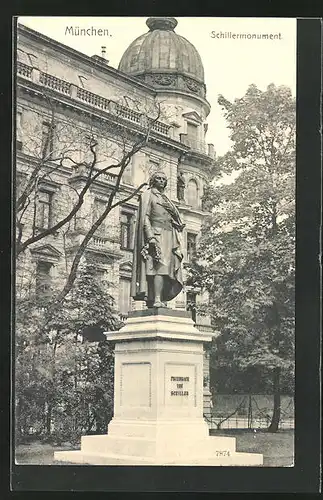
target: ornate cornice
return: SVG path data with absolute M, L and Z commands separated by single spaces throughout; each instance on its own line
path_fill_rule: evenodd
M 198 100 L 206 110 L 206 115 L 210 114 L 211 106 L 206 97 L 206 87 L 204 83 L 195 79 L 190 76 L 172 72 L 163 71 L 162 73 L 155 72 L 134 74 L 137 79 L 151 85 L 156 89 L 157 93 L 161 92 L 166 93 L 174 93 L 194 99 Z
M 200 218 L 204 218 L 205 216 L 209 215 L 209 213 L 197 208 L 192 207 L 191 205 L 184 204 L 181 202 L 176 201 L 178 200 L 174 200 L 174 202 L 180 212 L 193 214 L 199 216 Z
M 182 116 L 186 119 L 197 123 L 200 124 L 202 124 L 202 120 L 203 121 L 201 117 L 196 111 L 191 111 L 193 112 L 188 112 L 183 114 Z
M 195 163 L 196 164 L 197 163 L 200 165 L 204 165 L 209 167 L 214 163 L 214 159 L 205 153 L 198 151 L 193 150 L 189 150 L 185 155 L 185 159 L 186 159 Z

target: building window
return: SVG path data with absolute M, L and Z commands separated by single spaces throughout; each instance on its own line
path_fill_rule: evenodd
M 190 264 L 192 262 L 195 256 L 196 252 L 196 243 L 197 235 L 193 233 L 187 233 L 187 260 Z
M 192 292 L 187 292 L 186 299 L 186 306 L 187 310 L 191 312 L 191 316 L 193 321 L 196 322 L 196 293 Z
M 192 179 L 188 182 L 187 187 L 187 203 L 193 207 L 197 208 L 199 204 L 198 193 L 198 187 L 197 182 L 193 179 Z
M 130 159 L 130 162 L 126 167 L 122 175 L 122 180 L 125 184 L 132 185 L 133 185 L 133 175 L 132 162 Z
M 42 125 L 42 153 L 43 157 L 51 158 L 53 151 L 53 132 L 54 128 L 52 124 L 48 122 L 43 122 Z
M 132 239 L 133 233 L 132 229 L 133 225 L 133 214 L 132 214 L 125 212 L 121 212 L 120 236 L 120 244 L 122 249 L 132 250 L 133 248 Z
M 187 122 L 187 135 L 188 139 L 192 141 L 196 141 L 197 139 L 197 132 L 198 130 L 197 125 Z
M 130 279 L 122 278 L 120 278 L 119 283 L 119 311 L 121 315 L 126 316 L 127 316 L 129 312 L 131 309 L 131 299 L 130 295 L 131 281 Z
M 106 208 L 106 202 L 103 200 L 97 198 L 94 200 L 93 213 L 93 223 L 95 223 L 103 213 Z M 97 231 L 98 234 L 105 235 L 106 233 L 106 220 L 103 220 L 102 224 L 100 226 Z
M 51 293 L 51 289 L 52 281 L 51 272 L 52 264 L 48 262 L 44 261 L 38 261 L 36 269 L 36 297 L 39 299 L 45 299 L 50 297 Z
M 44 190 L 38 191 L 38 196 L 36 212 L 36 227 L 39 229 L 47 229 L 51 227 L 52 219 L 52 201 L 53 193 Z

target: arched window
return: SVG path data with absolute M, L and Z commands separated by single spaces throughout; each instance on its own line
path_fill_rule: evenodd
M 199 206 L 198 187 L 197 182 L 193 179 L 192 179 L 188 182 L 187 187 L 187 201 L 188 205 L 190 205 L 194 207 L 198 207 Z

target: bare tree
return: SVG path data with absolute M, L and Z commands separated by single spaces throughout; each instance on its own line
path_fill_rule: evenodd
M 121 185 L 125 171 L 134 155 L 144 148 L 149 142 L 152 129 L 160 117 L 160 106 L 154 102 L 153 109 L 146 107 L 145 113 L 141 114 L 140 125 L 134 129 L 116 120 L 112 127 L 107 128 L 107 122 L 85 124 L 77 123 L 74 118 L 59 114 L 55 101 L 49 94 L 43 94 L 47 104 L 47 130 L 45 135 L 33 127 L 24 129 L 24 153 L 31 161 L 16 175 L 24 177 L 17 189 L 16 212 L 16 255 L 18 259 L 35 244 L 62 229 L 68 231 L 69 225 L 80 211 L 91 188 L 108 174 L 111 181 L 107 190 L 107 203 L 102 213 L 92 221 L 75 253 L 64 285 L 52 302 L 54 309 L 60 304 L 72 288 L 76 278 L 79 264 L 92 237 L 113 209 L 136 197 L 147 183 L 143 182 L 138 186 L 123 190 Z M 59 187 L 64 187 L 66 195 L 70 200 L 70 207 L 48 227 L 40 229 L 36 225 L 38 192 L 41 185 L 54 179 L 55 175 L 60 176 Z M 70 180 L 77 175 L 82 177 L 82 182 L 75 187 Z M 63 170 L 65 172 L 66 182 L 61 182 Z M 114 103 L 118 114 L 119 103 Z M 28 217 L 32 224 L 25 223 Z M 101 146 L 104 141 L 105 147 Z

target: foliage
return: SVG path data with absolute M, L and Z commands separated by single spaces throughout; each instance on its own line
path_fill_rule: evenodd
M 92 326 L 101 327 L 104 331 L 118 329 L 121 324 L 115 312 L 112 296 L 106 291 L 106 286 L 97 279 L 94 266 L 88 265 L 80 274 L 73 289 L 55 311 L 54 320 L 51 313 L 49 322 L 46 318 L 46 305 L 35 301 L 33 297 L 18 300 L 16 311 L 16 420 L 17 438 L 22 439 L 31 432 L 37 435 L 54 439 L 58 442 L 66 440 L 74 442 L 78 441 L 81 435 L 94 429 L 99 433 L 105 433 L 113 410 L 113 347 L 107 342 L 92 343 L 85 340 L 81 342 L 80 334 L 85 327 Z M 37 330 L 37 319 L 39 326 Z
M 282 374 L 294 372 L 294 289 L 295 267 L 294 257 L 295 235 L 294 193 L 295 185 L 295 103 L 288 88 L 271 85 L 263 93 L 252 84 L 244 97 L 231 103 L 220 95 L 219 102 L 224 108 L 233 143 L 232 151 L 217 160 L 216 171 L 221 174 L 232 174 L 231 182 L 224 184 L 219 176 L 208 191 L 206 203 L 212 211 L 204 226 L 197 258 L 190 272 L 190 283 L 196 286 L 204 285 L 209 292 L 213 324 L 221 333 L 211 360 L 218 366 L 230 366 L 233 371 L 257 371 L 270 377 L 277 393 Z

